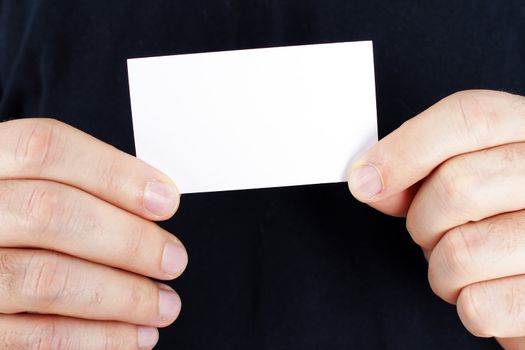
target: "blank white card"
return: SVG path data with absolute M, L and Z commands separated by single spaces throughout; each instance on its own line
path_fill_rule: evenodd
M 377 141 L 377 126 L 372 42 L 362 42 L 327 44 L 169 56 L 128 60 L 129 79 L 135 141 L 137 156 L 166 173 L 174 180 L 182 193 L 189 193 L 325 183 L 346 181 L 349 164 Z

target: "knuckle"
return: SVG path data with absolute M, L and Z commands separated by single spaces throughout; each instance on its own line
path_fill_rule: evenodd
M 429 281 L 435 292 L 441 297 L 445 297 L 444 292 L 440 286 L 444 284 L 442 279 L 446 278 L 446 283 L 456 285 L 460 284 L 469 277 L 473 262 L 473 252 L 476 248 L 475 243 L 465 239 L 464 228 L 460 227 L 450 232 L 443 237 L 436 246 L 432 255 L 431 261 L 428 274 Z M 463 287 L 460 285 L 457 287 Z
M 115 336 L 108 328 L 105 328 L 103 332 L 102 341 L 103 345 L 101 348 L 105 350 L 112 349 L 119 349 L 117 348 L 119 347 L 110 345 L 110 339 Z
M 10 297 L 15 293 L 18 288 L 18 279 L 22 269 L 22 265 L 17 255 L 10 250 L 6 249 L 4 250 L 0 250 L 0 292 L 5 300 L 9 300 Z
M 127 289 L 125 293 L 123 293 L 122 297 L 117 305 L 115 305 L 117 310 L 123 315 L 126 315 L 131 310 L 145 310 L 145 305 L 149 305 L 149 298 L 153 299 L 155 298 L 151 298 L 151 295 L 148 295 L 144 287 L 139 283 L 134 283 L 131 287 Z
M 4 213 L 13 212 L 13 206 L 15 205 L 17 196 L 16 195 L 16 185 L 13 181 L 7 180 L 3 180 L 5 181 L 0 181 L 0 211 Z
M 130 342 L 133 340 L 128 337 L 125 337 L 124 334 L 126 334 L 128 330 L 125 328 L 129 327 L 125 325 L 116 326 L 118 325 L 113 325 L 105 327 L 103 332 L 102 339 L 103 346 L 101 346 L 101 349 L 113 350 L 128 349 L 130 348 Z
M 490 316 L 490 311 L 487 307 L 485 286 L 484 283 L 477 283 L 464 288 L 460 294 L 457 303 L 457 310 L 463 324 L 473 335 L 480 337 L 489 337 L 494 336 L 492 321 L 493 317 Z
M 28 334 L 28 338 L 26 343 L 36 350 L 69 349 L 73 349 L 71 342 L 67 335 L 65 327 L 58 327 L 57 322 L 51 319 L 45 319 L 47 320 L 42 320 L 36 323 L 34 327 Z
M 495 251 L 499 251 L 502 257 L 507 257 L 517 253 L 520 254 L 521 248 L 524 244 L 525 238 L 523 234 L 525 230 L 525 216 L 523 212 L 518 213 L 512 213 L 500 215 L 488 220 L 486 227 L 487 235 L 489 237 L 499 237 L 491 241 L 491 243 L 495 244 L 494 249 Z
M 500 120 L 499 115 L 495 109 L 491 108 L 491 104 L 483 98 L 483 94 L 476 91 L 463 91 L 451 95 L 457 105 L 457 118 L 454 118 L 456 124 L 453 125 L 466 140 L 473 140 L 476 144 L 485 145 L 491 136 L 494 127 Z
M 525 307 L 525 286 L 522 278 L 516 278 L 510 286 L 510 287 L 505 290 L 504 301 L 504 306 L 500 310 L 503 314 L 505 318 L 515 325 L 521 325 L 516 327 L 519 334 L 525 334 L 525 324 L 523 314 L 523 310 Z M 494 332 L 494 336 L 503 336 L 501 327 Z
M 479 227 L 476 223 L 465 224 L 467 225 L 458 226 L 447 233 L 449 245 L 454 247 L 455 251 L 456 261 L 460 263 L 463 268 L 469 270 L 467 273 L 472 269 L 481 250 L 486 239 L 486 235 Z
M 487 175 L 496 178 L 507 178 L 515 174 L 522 174 L 525 170 L 525 143 L 513 143 L 486 150 L 482 152 L 487 155 L 487 160 L 495 159 L 491 163 L 490 172 L 486 171 Z
M 143 257 L 142 252 L 144 248 L 145 235 L 148 235 L 146 224 L 139 222 L 131 229 L 130 234 L 126 235 L 126 239 L 123 252 L 124 254 L 123 258 L 127 261 L 133 261 L 139 259 Z
M 117 193 L 121 192 L 123 187 L 124 189 L 127 185 L 125 180 L 129 178 L 129 176 L 122 176 L 122 174 L 125 174 L 126 166 L 120 156 L 112 154 L 109 158 L 101 157 L 97 168 L 98 170 L 100 184 L 101 188 L 103 188 L 109 193 Z
M 36 120 L 26 121 L 17 135 L 17 142 L 15 148 L 15 160 L 22 168 L 27 169 L 31 174 L 40 175 L 47 168 L 61 157 L 61 149 L 58 135 L 58 130 L 59 122 L 51 119 L 34 119 Z
M 441 210 L 441 214 L 456 215 L 460 217 L 469 217 L 473 214 L 469 210 L 472 206 L 472 198 L 473 190 L 478 186 L 479 181 L 469 162 L 468 157 L 462 156 L 458 156 L 442 164 L 434 173 L 432 184 L 434 194 L 435 194 Z
M 525 158 L 525 145 L 521 143 L 517 143 L 515 144 L 511 144 L 500 147 L 499 146 L 497 150 L 505 161 L 504 166 L 507 171 L 510 168 L 523 169 L 522 163 Z M 490 149 L 485 151 L 490 153 Z
M 133 282 L 123 295 L 123 297 L 119 306 L 122 310 L 122 313 L 125 314 L 129 312 L 129 310 L 136 310 L 140 313 L 157 315 L 158 306 L 158 296 L 154 293 L 158 293 L 156 288 L 150 286 L 150 283 L 146 283 L 146 280 L 141 279 Z
M 51 309 L 55 303 L 59 301 L 64 302 L 68 293 L 72 293 L 70 286 L 67 285 L 69 281 L 69 268 L 57 253 L 50 253 L 42 254 L 34 253 L 31 257 L 27 265 L 21 285 L 20 291 L 30 305 L 41 310 Z
M 22 221 L 24 225 L 32 234 L 32 239 L 49 242 L 50 239 L 56 238 L 53 234 L 57 235 L 64 232 L 73 232 L 73 224 L 79 220 L 73 220 L 74 215 L 73 202 L 69 200 L 60 186 L 54 184 L 46 183 L 44 184 L 34 184 L 23 198 L 19 210 Z
M 16 335 L 16 331 L 11 328 L 7 328 L 3 327 L 1 328 L 0 329 L 0 348 L 5 349 L 18 349 L 22 348 L 19 344 L 19 338 L 17 334 Z
M 146 302 L 148 295 L 143 285 L 139 283 L 137 283 L 130 291 L 128 301 L 130 305 L 127 306 L 136 307 L 142 305 Z
M 507 93 L 503 92 L 502 94 L 506 95 L 508 99 L 508 104 L 511 110 L 512 111 L 519 115 L 520 114 L 522 114 L 525 110 L 525 96 L 514 94 Z

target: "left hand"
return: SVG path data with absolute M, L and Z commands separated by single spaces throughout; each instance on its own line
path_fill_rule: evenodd
M 457 305 L 457 310 L 464 325 L 474 335 L 484 337 L 496 337 L 506 349 L 525 349 L 525 97 L 492 91 L 466 91 L 451 95 L 403 125 L 372 148 L 352 167 L 349 183 L 350 189 L 356 198 L 387 214 L 406 217 L 407 228 L 415 242 L 422 247 L 429 261 L 429 281 L 434 292 L 444 300 Z

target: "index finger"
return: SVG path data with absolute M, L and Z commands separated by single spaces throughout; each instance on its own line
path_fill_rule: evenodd
M 501 92 L 482 90 L 472 90 L 456 93 L 442 100 L 427 110 L 407 122 L 382 140 L 353 165 L 349 178 L 349 186 L 352 193 L 358 200 L 369 204 L 379 210 L 392 215 L 401 215 L 405 214 L 412 199 L 415 186 L 438 166 L 449 158 L 461 154 L 510 143 L 518 142 L 525 139 L 525 97 Z
M 77 129 L 52 119 L 23 119 L 0 123 L 0 179 L 43 179 L 63 183 L 78 188 L 130 212 L 151 220 L 162 220 L 171 217 L 179 206 L 179 193 L 174 183 L 164 174 L 143 162 Z

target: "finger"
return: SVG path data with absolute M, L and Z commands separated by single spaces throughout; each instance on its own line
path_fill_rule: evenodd
M 179 194 L 173 182 L 166 176 L 143 162 L 61 122 L 48 119 L 27 119 L 0 123 L 0 178 L 5 179 L 29 178 L 51 180 L 67 184 L 79 188 L 122 208 L 149 219 L 156 220 L 167 219 L 173 215 L 179 205 Z
M 522 185 L 525 174 L 525 143 L 516 143 L 496 147 L 482 151 L 461 155 L 448 160 L 435 171 L 423 184 L 413 200 L 407 216 L 407 227 L 414 240 L 426 249 L 430 249 L 434 246 L 444 233 L 452 228 L 471 221 L 477 221 L 501 213 L 519 210 L 525 207 L 525 189 Z
M 179 296 L 168 287 L 156 283 L 144 277 L 60 254 L 38 250 L 0 249 L 0 314 L 14 314 L 24 312 L 58 315 L 95 320 L 109 320 L 158 327 L 163 327 L 172 323 L 177 317 L 180 311 L 181 304 Z
M 502 347 L 506 350 L 525 350 L 525 337 L 518 337 L 516 338 L 497 338 L 497 340 Z
M 182 243 L 173 236 L 153 223 L 114 206 L 76 188 L 42 180 L 2 180 L 0 184 L 0 212 L 10 214 L 0 216 L 0 247 L 31 247 L 57 251 L 102 264 L 161 279 L 172 279 L 178 277 L 187 265 L 188 257 Z
M 25 349 L 29 350 L 50 349 L 92 350 L 107 349 L 120 349 L 124 350 L 141 349 L 151 349 L 156 345 L 159 335 L 156 328 L 138 326 L 115 322 L 103 322 L 77 319 L 55 316 L 33 315 L 27 314 L 23 315 L 0 315 L 0 349 Z
M 376 203 L 369 203 L 369 205 L 381 211 L 386 214 L 397 217 L 406 217 L 411 203 L 421 184 L 421 182 L 419 182 L 402 192 L 397 195 L 392 196 L 381 201 Z
M 506 338 L 521 337 L 525 336 L 525 314 L 524 310 L 525 302 L 525 276 L 515 276 L 501 279 L 483 282 L 471 285 L 462 290 L 458 299 L 457 306 L 458 313 L 465 327 L 473 334 L 480 337 L 494 337 Z
M 499 145 L 522 141 L 525 134 L 525 101 L 523 97 L 497 92 L 477 90 L 457 93 L 446 98 L 406 123 L 382 140 L 353 165 L 349 180 L 351 191 L 356 198 L 373 206 L 380 210 L 385 210 L 382 201 L 390 197 L 399 198 L 397 212 L 403 212 L 408 204 L 405 197 L 399 195 L 408 188 L 427 176 L 433 169 L 446 160 L 457 155 Z M 390 211 L 393 205 L 392 198 L 389 203 Z
M 456 228 L 447 233 L 439 242 L 431 254 L 429 264 L 429 278 L 430 284 L 435 293 L 447 301 L 454 304 L 460 291 L 464 287 L 481 281 L 497 279 L 521 274 L 525 269 L 525 211 L 500 215 L 478 222 L 467 224 Z

